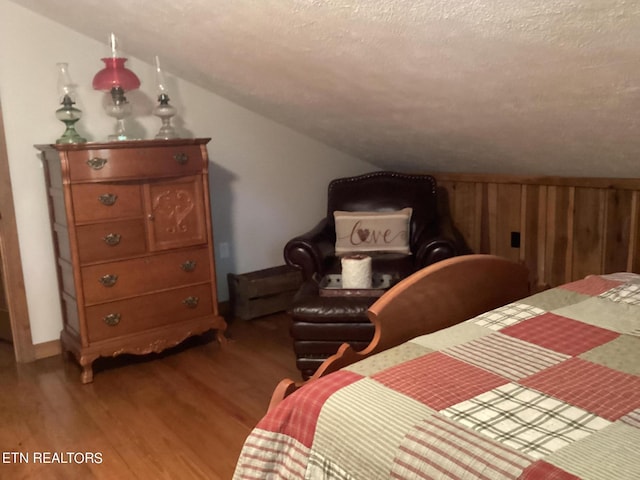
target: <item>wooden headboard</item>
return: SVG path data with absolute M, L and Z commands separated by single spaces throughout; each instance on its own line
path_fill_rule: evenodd
M 283 379 L 274 390 L 269 407 L 273 408 L 286 397 L 301 387 L 341 368 L 393 347 L 417 336 L 434 332 L 459 323 L 480 314 L 526 296 L 530 293 L 528 269 L 522 264 L 491 255 L 474 254 L 450 258 L 428 266 L 399 282 L 382 295 L 367 311 L 368 316 L 375 327 L 374 338 L 364 350 L 357 351 L 345 342 L 334 355 L 328 358 L 307 382 L 298 383 L 290 379 Z

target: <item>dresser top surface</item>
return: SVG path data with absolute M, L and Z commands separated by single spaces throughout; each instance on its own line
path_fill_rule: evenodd
M 167 140 L 132 140 L 112 142 L 89 142 L 73 144 L 38 144 L 34 146 L 39 150 L 76 151 L 89 150 L 117 149 L 130 148 L 138 148 L 161 147 L 173 146 L 196 145 L 201 145 L 206 144 L 212 139 L 208 138 L 179 138 Z

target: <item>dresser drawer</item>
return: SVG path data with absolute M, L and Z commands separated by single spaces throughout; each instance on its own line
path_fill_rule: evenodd
M 109 222 L 79 226 L 76 230 L 78 243 L 78 253 L 81 263 L 117 259 L 133 255 L 142 254 L 146 252 L 145 231 L 142 219 L 129 220 Z
M 86 307 L 86 315 L 89 341 L 94 342 L 152 329 L 152 328 L 213 314 L 211 284 L 205 284 L 192 287 L 187 287 L 160 293 L 145 295 L 135 298 Z
M 166 177 L 195 174 L 203 171 L 204 161 L 200 147 L 196 145 L 156 147 L 141 149 L 131 148 L 104 149 L 68 151 L 67 156 L 69 171 L 69 176 L 72 182 L 159 177 Z
M 210 281 L 209 256 L 207 247 L 190 250 L 161 254 L 146 257 L 89 266 L 82 268 L 82 281 L 85 297 L 85 304 L 89 305 L 153 292 L 159 290 Z
M 80 223 L 95 220 L 102 220 L 140 216 L 143 215 L 141 192 L 141 185 L 137 183 L 96 183 L 94 184 L 76 184 L 71 187 L 72 198 L 75 221 Z

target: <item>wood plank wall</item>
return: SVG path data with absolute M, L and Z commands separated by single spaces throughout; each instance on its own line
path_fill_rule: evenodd
M 530 268 L 532 285 L 542 288 L 555 286 L 582 278 L 588 274 L 624 271 L 640 272 L 640 179 L 540 177 L 510 176 L 478 174 L 431 173 L 437 180 L 445 201 L 445 208 L 449 208 L 454 224 L 474 253 L 489 253 L 524 262 Z

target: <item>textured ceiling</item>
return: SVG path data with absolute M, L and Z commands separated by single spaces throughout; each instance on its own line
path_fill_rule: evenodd
M 81 0 L 70 7 L 68 0 L 13 0 L 19 4 L 100 41 L 114 30 L 132 56 L 151 59 L 162 45 L 163 64 L 173 73 L 246 107 L 383 168 L 560 175 L 640 176 L 640 0 L 215 0 Z

